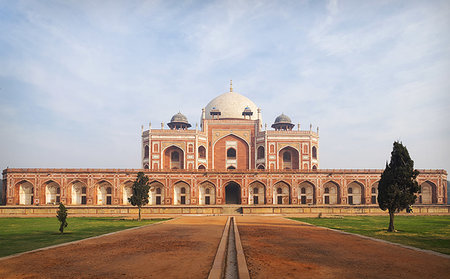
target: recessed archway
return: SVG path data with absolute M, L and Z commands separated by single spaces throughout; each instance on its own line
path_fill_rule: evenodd
M 418 203 L 425 204 L 430 204 L 435 203 L 437 202 L 436 193 L 436 185 L 430 181 L 426 181 L 421 184 L 420 185 L 421 189 L 419 195 Z
M 249 184 L 249 204 L 266 204 L 266 189 L 264 184 L 258 181 L 256 181 Z
M 24 180 L 24 181 L 19 182 L 16 187 L 18 189 L 19 193 L 19 204 L 22 205 L 32 205 L 34 200 L 34 189 L 33 185 L 29 182 Z
M 71 182 L 71 202 L 72 205 L 85 205 L 87 202 L 87 185 L 78 180 L 74 180 L 76 181 Z
M 290 185 L 283 181 L 281 181 L 276 183 L 273 187 L 273 198 L 274 204 L 291 204 L 291 190 Z
M 298 198 L 299 204 L 315 204 L 315 187 L 311 182 L 307 181 L 304 181 L 298 185 Z
M 214 184 L 208 181 L 201 183 L 199 189 L 199 204 L 202 205 L 210 205 L 215 204 L 215 198 L 216 192 Z
M 126 181 L 128 182 L 124 183 L 122 190 L 123 192 L 122 203 L 125 205 L 130 205 L 129 198 L 132 196 L 133 190 L 132 191 L 133 183 L 132 181 Z
M 279 165 L 280 169 L 299 169 L 299 152 L 294 148 L 290 146 L 286 146 L 288 147 L 285 147 L 279 151 Z
M 48 204 L 58 204 L 60 203 L 61 189 L 60 185 L 57 183 L 51 180 L 44 183 L 45 187 L 45 203 Z
M 225 188 L 225 198 L 226 204 L 241 204 L 241 189 L 240 185 L 234 182 L 229 182 Z
M 184 150 L 176 146 L 170 146 L 164 150 L 164 154 L 163 161 L 164 159 L 163 168 L 166 169 L 183 169 L 185 168 L 184 161 Z
M 363 204 L 364 202 L 364 187 L 360 182 L 354 181 L 347 186 L 348 205 L 349 204 L 351 205 L 356 204 L 354 205 Z
M 154 181 L 149 184 L 150 188 L 149 189 L 149 205 L 160 205 L 164 204 L 164 185 L 161 183 L 157 181 Z

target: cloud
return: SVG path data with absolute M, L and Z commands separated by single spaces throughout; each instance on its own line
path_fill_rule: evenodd
M 0 166 L 47 166 L 138 167 L 140 155 L 140 125 L 157 127 L 179 111 L 183 112 L 194 126 L 199 121 L 201 109 L 213 98 L 228 90 L 229 79 L 233 79 L 235 90 L 247 96 L 262 108 L 264 121 L 270 124 L 282 111 L 308 130 L 310 122 L 321 129 L 321 165 L 328 168 L 365 168 L 382 167 L 394 140 L 401 138 L 410 146 L 420 165 L 450 169 L 446 159 L 450 154 L 446 143 L 450 134 L 446 119 L 450 118 L 448 92 L 450 88 L 449 75 L 449 4 L 445 1 L 426 2 L 414 1 L 402 2 L 296 1 L 292 2 L 246 1 L 181 2 L 177 1 L 112 1 L 107 3 L 87 1 L 52 1 L 44 3 L 24 1 L 2 4 L 0 23 L 0 97 L 4 100 L 0 105 L 0 126 L 8 135 L 0 138 L 0 153 L 4 155 Z M 33 141 L 24 140 L 23 134 L 32 134 Z M 435 147 L 431 153 L 426 145 Z

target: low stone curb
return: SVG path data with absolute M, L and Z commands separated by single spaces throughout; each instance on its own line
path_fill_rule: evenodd
M 213 264 L 209 274 L 208 279 L 222 279 L 225 269 L 226 259 L 227 245 L 229 234 L 229 229 L 230 225 L 231 217 L 228 217 L 222 236 L 219 244 Z
M 235 243 L 237 256 L 237 260 L 238 270 L 239 279 L 250 279 L 250 277 L 248 267 L 246 261 L 245 256 L 242 245 L 239 232 L 238 229 L 236 218 L 234 218 L 234 220 L 233 225 L 234 223 Z
M 64 243 L 54 245 L 40 248 L 15 254 L 3 257 L 0 257 L 0 261 L 1 261 L 17 257 L 24 255 L 56 248 L 78 243 L 89 240 L 103 237 L 112 235 L 123 232 L 128 231 L 144 228 L 150 226 L 161 224 L 178 219 L 180 217 L 177 217 L 172 219 L 159 222 L 142 226 L 134 227 L 109 233 L 91 237 Z

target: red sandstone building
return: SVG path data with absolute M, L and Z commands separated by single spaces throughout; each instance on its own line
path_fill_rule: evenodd
M 299 123 L 296 128 L 288 116 L 282 114 L 275 119 L 271 130 L 262 126 L 261 111 L 251 100 L 235 92 L 229 91 L 212 100 L 202 111 L 200 127 L 191 128 L 187 118 L 181 113 L 174 114 L 167 128 L 154 129 L 150 126 L 148 130 L 142 131 L 142 169 L 4 169 L 3 174 L 3 200 L 8 205 L 42 205 L 62 202 L 69 205 L 129 205 L 128 200 L 137 172 L 144 171 L 151 181 L 149 205 L 218 205 L 225 204 L 268 205 L 279 204 L 312 205 L 363 205 L 376 204 L 377 187 L 382 170 L 327 170 L 319 168 L 319 131 L 311 128 L 301 131 Z M 421 189 L 417 204 L 447 204 L 447 172 L 443 170 L 421 170 L 418 179 Z

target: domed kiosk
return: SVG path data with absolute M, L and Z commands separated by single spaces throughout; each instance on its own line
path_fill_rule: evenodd
M 171 120 L 172 121 L 167 124 L 168 125 L 170 129 L 174 129 L 177 130 L 182 129 L 184 130 L 192 126 L 189 123 L 187 117 L 179 112 L 178 113 L 174 115 L 171 119 Z
M 281 130 L 292 130 L 292 129 L 295 125 L 291 123 L 291 121 L 290 117 L 287 116 L 282 113 L 282 114 L 277 117 L 271 127 L 278 131 Z

